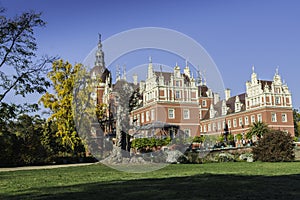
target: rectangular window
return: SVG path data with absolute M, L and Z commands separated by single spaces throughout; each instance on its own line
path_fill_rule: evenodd
M 175 117 L 175 110 L 173 109 L 168 109 L 168 118 L 170 119 L 174 119 Z
M 207 132 L 207 129 L 205 124 L 204 127 L 204 132 Z
M 150 121 L 150 120 L 149 117 L 150 119 L 149 112 L 149 111 L 147 111 L 146 114 L 146 121 Z
M 282 115 L 282 122 L 287 122 L 287 116 L 284 112 Z
M 248 116 L 245 116 L 245 125 L 249 125 L 249 121 Z
M 130 120 L 130 125 L 133 125 L 133 117 L 131 115 Z
M 243 125 L 243 123 L 242 118 L 239 118 L 239 126 L 242 127 Z
M 155 110 L 153 108 L 151 111 L 151 119 L 152 121 L 155 120 Z
M 202 100 L 202 107 L 206 107 L 206 100 Z
M 273 122 L 277 122 L 277 120 L 276 113 L 272 113 L 271 116 L 271 121 Z
M 175 83 L 178 88 L 180 85 L 180 81 L 176 81 Z
M 184 109 L 183 112 L 183 118 L 186 119 L 190 119 L 190 114 L 189 109 Z
M 191 137 L 191 130 L 189 129 L 184 129 L 185 137 Z
M 180 98 L 180 91 L 175 91 L 175 98 L 178 99 Z
M 218 122 L 218 126 L 217 124 L 218 130 L 221 130 L 221 122 Z
M 253 115 L 251 115 L 251 123 L 254 123 L 255 121 L 255 116 Z
M 233 119 L 233 127 L 237 127 L 237 120 L 235 119 Z
M 276 104 L 280 104 L 280 97 L 275 97 L 275 102 Z
M 144 123 L 144 113 L 142 113 L 141 116 L 141 123 Z
M 138 114 L 137 117 L 137 124 L 135 125 L 140 126 L 140 114 Z
M 228 120 L 228 128 L 231 128 L 231 120 Z
M 208 132 L 211 132 L 211 124 L 208 124 Z
M 259 114 L 257 116 L 258 121 L 261 122 L 262 122 L 262 116 L 263 115 Z
M 216 131 L 216 123 L 213 123 L 213 131 Z

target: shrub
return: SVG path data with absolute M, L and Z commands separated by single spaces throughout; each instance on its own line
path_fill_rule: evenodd
M 268 162 L 290 161 L 294 160 L 294 154 L 293 139 L 290 134 L 288 134 L 278 130 L 272 130 L 264 134 L 263 138 L 260 139 L 257 146 L 254 147 L 253 150 L 254 159 L 257 160 Z

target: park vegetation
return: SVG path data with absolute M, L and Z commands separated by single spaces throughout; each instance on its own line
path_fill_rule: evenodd
M 37 57 L 37 45 L 34 33 L 36 28 L 44 27 L 46 23 L 41 18 L 41 13 L 25 12 L 13 18 L 6 18 L 5 10 L 0 8 L 0 128 L 0 166 L 17 165 L 32 165 L 49 163 L 78 162 L 83 158 L 89 161 L 94 161 L 94 157 L 85 157 L 90 145 L 88 136 L 91 131 L 87 124 L 91 123 L 91 117 L 94 113 L 100 126 L 111 120 L 110 118 L 103 120 L 109 106 L 101 105 L 93 109 L 90 97 L 92 80 L 88 78 L 88 73 L 81 64 L 73 65 L 66 61 L 49 56 Z M 245 135 L 249 139 L 255 136 L 259 141 L 253 151 L 254 159 L 264 161 L 293 161 L 293 140 L 289 135 L 279 131 L 270 130 L 267 125 L 261 122 L 253 123 L 250 131 Z M 138 106 L 139 91 L 132 91 L 124 84 L 119 86 L 119 90 L 126 93 L 119 92 L 119 104 L 132 103 L 127 107 L 118 111 L 118 115 L 123 117 L 119 127 L 119 132 L 128 132 L 129 127 L 129 114 L 132 108 Z M 132 141 L 131 147 L 142 152 L 159 148 L 171 144 L 171 139 L 140 138 Z M 40 102 L 49 112 L 49 118 L 45 119 L 36 114 L 39 102 L 33 103 L 11 103 L 8 97 L 23 98 L 34 92 L 42 95 Z M 213 143 L 203 136 L 197 136 L 193 138 L 189 138 L 182 143 Z M 299 137 L 300 117 L 298 110 L 294 110 L 295 135 Z M 228 135 L 226 140 L 231 142 L 235 141 L 233 135 Z M 222 144 L 226 138 L 221 135 L 217 140 Z M 51 86 L 54 93 L 47 92 Z M 237 139 L 242 139 L 242 135 L 238 135 Z M 176 144 L 181 142 L 176 140 Z

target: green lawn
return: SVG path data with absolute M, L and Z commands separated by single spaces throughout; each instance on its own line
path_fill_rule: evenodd
M 243 162 L 239 163 L 218 163 L 195 165 L 174 164 L 157 171 L 136 174 L 117 171 L 100 164 L 95 164 L 86 166 L 51 169 L 32 170 L 28 171 L 0 172 L 0 199 L 102 199 L 100 200 L 126 199 L 130 200 L 135 199 L 300 199 L 300 162 L 284 163 L 264 163 L 258 162 L 250 163 Z

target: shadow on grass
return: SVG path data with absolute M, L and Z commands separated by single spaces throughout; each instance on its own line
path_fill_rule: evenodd
M 0 197 L 6 199 L 98 199 L 105 200 L 122 199 L 126 200 L 141 199 L 214 199 L 222 200 L 227 199 L 287 199 L 300 199 L 300 175 L 274 176 L 248 176 L 226 175 L 220 175 L 204 174 L 195 176 L 154 179 L 144 179 L 120 181 L 94 183 L 78 185 L 58 187 L 32 188 L 27 191 L 20 191 L 22 195 L 8 195 Z

